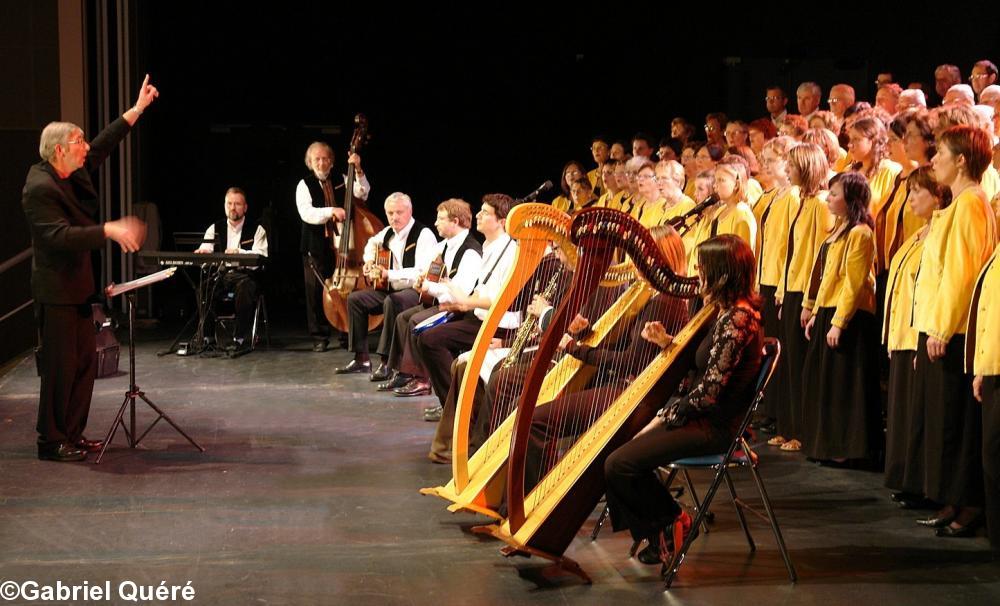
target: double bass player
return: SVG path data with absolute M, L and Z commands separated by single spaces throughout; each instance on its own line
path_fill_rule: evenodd
M 346 174 L 338 184 L 330 178 L 334 162 L 333 149 L 325 143 L 316 141 L 306 149 L 305 163 L 310 172 L 297 185 L 295 196 L 298 212 L 302 222 L 300 250 L 303 261 L 303 266 L 308 330 L 313 341 L 313 351 L 322 352 L 328 348 L 331 331 L 331 325 L 324 313 L 323 300 L 324 283 L 316 276 L 330 277 L 334 264 L 334 253 L 329 241 L 333 232 L 339 230 L 346 216 L 342 196 L 336 191 L 343 188 L 347 180 Z M 357 199 L 366 200 L 370 191 L 370 185 L 361 167 L 361 157 L 356 153 L 350 153 L 347 164 L 354 166 L 353 196 Z

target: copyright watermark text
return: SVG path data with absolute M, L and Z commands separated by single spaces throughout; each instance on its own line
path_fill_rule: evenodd
M 58 581 L 54 584 L 42 584 L 31 580 L 20 582 L 9 580 L 0 583 L 0 599 L 7 601 L 17 600 L 47 602 L 95 602 L 122 601 L 138 603 L 161 602 L 189 602 L 195 599 L 195 590 L 190 581 L 183 585 L 168 585 L 165 580 L 158 585 L 143 585 L 130 581 L 123 581 L 113 586 L 111 581 L 95 584 L 87 582 L 77 585 L 68 584 Z

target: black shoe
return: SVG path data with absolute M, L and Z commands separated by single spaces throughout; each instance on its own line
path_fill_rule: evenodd
M 431 392 L 431 387 L 428 381 L 418 378 L 413 378 L 402 387 L 397 388 L 392 391 L 397 397 L 409 397 L 429 395 Z
M 660 545 L 659 536 L 649 539 L 647 546 L 636 554 L 636 558 L 642 563 L 648 565 L 654 565 L 661 564 L 662 562 L 660 554 Z
M 905 500 L 913 500 L 917 498 L 921 498 L 922 496 L 915 493 L 911 493 L 902 491 L 891 493 L 889 497 L 891 501 L 898 503 Z
M 910 499 L 902 499 L 897 502 L 898 508 L 906 510 L 935 510 L 940 508 L 940 504 L 921 496 L 917 496 Z
M 929 518 L 917 519 L 916 522 L 919 525 L 932 528 L 942 528 L 948 525 L 956 519 L 957 515 L 957 511 L 953 511 L 949 514 L 938 517 L 938 515 Z
M 62 462 L 72 462 L 85 460 L 88 452 L 67 443 L 62 443 L 55 447 L 38 445 L 38 459 L 43 460 Z
M 103 440 L 90 440 L 83 437 L 75 441 L 74 446 L 78 449 L 93 453 L 100 451 L 104 444 Z
M 410 381 L 412 377 L 406 373 L 394 372 L 387 382 L 381 383 L 377 386 L 377 391 L 390 391 L 403 386 Z
M 313 352 L 325 352 L 328 348 L 329 344 L 327 340 L 318 341 L 314 342 L 313 347 Z
M 937 528 L 935 532 L 936 536 L 940 537 L 957 538 L 965 538 L 975 536 L 977 529 L 982 525 L 983 519 L 982 514 L 978 514 L 967 524 L 956 528 L 949 525 Z
M 425 409 L 423 413 L 423 419 L 428 422 L 440 422 L 443 412 L 443 407 L 439 406 L 429 409 Z
M 389 369 L 385 362 L 381 362 L 370 375 L 370 381 L 375 382 L 385 381 L 389 379 L 391 374 L 393 371 Z
M 335 374 L 341 374 L 364 373 L 370 372 L 371 366 L 370 362 L 360 362 L 356 360 L 352 360 L 347 366 L 335 368 Z

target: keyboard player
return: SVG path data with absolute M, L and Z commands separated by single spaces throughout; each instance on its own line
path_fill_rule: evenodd
M 205 233 L 204 243 L 193 252 L 200 253 L 255 254 L 267 257 L 268 247 L 266 232 L 262 226 L 247 218 L 247 202 L 245 192 L 237 187 L 230 187 L 225 193 L 225 221 L 220 220 L 209 226 Z M 258 270 L 230 267 L 222 276 L 214 291 L 214 304 L 226 298 L 233 298 L 237 320 L 233 346 L 238 350 L 249 349 L 249 337 L 255 312 L 258 291 L 260 286 Z

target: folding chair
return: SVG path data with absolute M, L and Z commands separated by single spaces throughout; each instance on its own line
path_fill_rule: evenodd
M 674 556 L 669 564 L 665 563 L 663 568 L 665 589 L 669 589 L 693 541 L 709 515 L 709 508 L 722 482 L 726 482 L 736 508 L 740 523 L 752 552 L 757 550 L 744 517 L 745 510 L 769 522 L 792 583 L 796 582 L 797 576 L 791 561 L 770 501 L 758 470 L 759 462 L 745 436 L 747 429 L 755 411 L 762 399 L 764 391 L 772 376 L 781 354 L 780 342 L 776 339 L 768 338 L 764 342 L 762 363 L 757 382 L 755 396 L 751 405 L 748 409 L 736 437 L 725 454 L 721 454 L 681 459 L 672 463 L 668 467 L 673 476 L 679 471 L 684 473 L 695 506 L 696 514 L 692 524 L 692 529 L 681 546 L 675 548 Z M 729 470 L 743 467 L 749 470 L 759 492 L 766 514 L 762 514 L 738 497 Z M 714 479 L 703 500 L 699 502 L 687 471 L 692 469 L 712 469 L 716 471 Z

